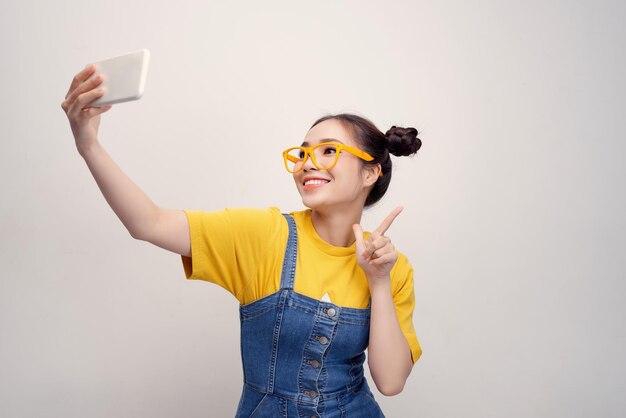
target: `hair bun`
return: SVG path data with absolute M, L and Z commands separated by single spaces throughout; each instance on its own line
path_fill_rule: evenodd
M 407 128 L 393 126 L 386 132 L 385 136 L 388 142 L 388 148 L 391 154 L 398 156 L 408 156 L 416 153 L 420 149 L 422 142 L 417 136 L 418 132 L 416 129 L 411 127 Z

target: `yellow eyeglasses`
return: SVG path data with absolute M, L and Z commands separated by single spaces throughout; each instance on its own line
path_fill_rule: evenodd
M 369 154 L 359 149 L 335 142 L 324 142 L 310 147 L 294 147 L 286 149 L 282 153 L 287 171 L 291 173 L 296 173 L 302 170 L 309 156 L 310 156 L 314 166 L 321 170 L 328 170 L 333 168 L 337 163 L 340 152 L 345 151 L 350 153 L 366 161 L 372 161 L 374 158 Z M 382 177 L 382 169 L 378 174 Z

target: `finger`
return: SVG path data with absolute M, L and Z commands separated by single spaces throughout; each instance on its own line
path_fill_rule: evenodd
M 397 257 L 394 251 L 390 253 L 386 254 L 381 257 L 372 260 L 367 264 L 374 265 L 380 265 L 389 263 L 394 262 L 397 258 Z
M 390 238 L 384 237 L 378 237 L 374 238 L 370 243 L 366 243 L 366 247 L 363 256 L 366 260 L 368 258 L 377 251 L 385 246 L 390 243 Z
M 358 224 L 354 224 L 353 226 L 353 230 L 355 235 L 356 243 L 357 247 L 361 248 L 364 246 L 363 233 L 361 226 Z
M 393 252 L 394 248 L 393 249 L 393 245 L 389 244 L 372 252 L 372 253 L 369 258 L 372 260 L 379 258 L 388 253 Z
M 111 109 L 113 105 L 108 105 L 106 106 L 89 108 L 87 111 L 90 118 L 91 117 L 96 116 L 105 112 Z
M 70 106 L 68 114 L 72 114 L 73 115 L 77 113 L 82 111 L 87 105 L 103 95 L 105 92 L 105 88 L 98 88 L 89 91 L 80 95 L 74 103 Z
M 66 99 L 73 90 L 90 76 L 95 70 L 95 65 L 90 64 L 74 76 L 67 94 L 65 95 Z
M 103 74 L 93 74 L 93 76 L 88 79 L 80 84 L 69 93 L 66 99 L 66 101 L 71 108 L 74 101 L 82 94 L 90 91 L 98 87 L 104 80 Z
M 373 232 L 373 235 L 383 235 L 391 225 L 397 216 L 402 212 L 403 208 L 404 207 L 396 207 L 383 221 L 379 227 Z
M 386 255 L 387 254 L 396 252 L 395 251 L 395 247 L 392 246 L 394 245 L 389 244 L 377 250 L 371 255 L 370 259 L 374 260 L 382 257 Z
M 66 99 L 66 100 L 71 108 L 73 102 L 82 94 L 90 91 L 97 88 L 103 81 L 103 76 L 100 74 L 95 75 L 88 80 L 82 83 L 71 92 Z

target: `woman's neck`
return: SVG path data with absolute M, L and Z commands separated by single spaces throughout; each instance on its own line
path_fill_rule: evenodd
M 341 247 L 350 247 L 355 241 L 354 232 L 352 228 L 352 224 L 360 223 L 362 211 L 352 208 L 343 210 L 337 210 L 327 211 L 313 210 L 311 215 L 313 226 L 321 239 L 334 246 Z

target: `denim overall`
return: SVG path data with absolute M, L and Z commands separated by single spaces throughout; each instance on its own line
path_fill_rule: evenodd
M 354 418 L 385 417 L 369 388 L 363 373 L 364 351 L 368 345 L 370 308 L 361 309 L 345 307 L 322 301 L 297 293 L 293 289 L 297 255 L 297 231 L 294 219 L 290 215 L 284 214 L 289 226 L 289 234 L 282 271 L 280 288 L 277 292 L 245 305 L 240 305 L 241 339 L 241 352 L 243 364 L 244 386 L 235 417 L 274 418 L 280 417 L 289 418 Z

